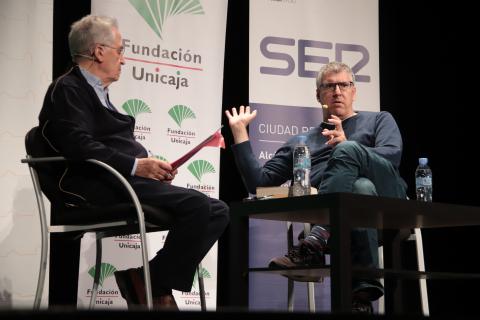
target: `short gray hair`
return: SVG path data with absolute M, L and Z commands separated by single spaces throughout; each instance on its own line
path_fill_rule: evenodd
M 116 19 L 111 17 L 103 16 L 88 15 L 73 23 L 68 38 L 70 51 L 73 61 L 78 54 L 85 53 L 91 54 L 91 51 L 96 43 L 111 44 L 113 43 L 114 39 L 112 28 L 118 28 L 118 23 Z
M 332 61 L 322 67 L 319 71 L 316 79 L 316 83 L 317 89 L 319 88 L 322 83 L 323 79 L 327 74 L 334 73 L 346 72 L 350 74 L 352 78 L 352 80 L 355 84 L 355 77 L 353 72 L 351 68 L 347 65 L 343 63 L 335 61 Z

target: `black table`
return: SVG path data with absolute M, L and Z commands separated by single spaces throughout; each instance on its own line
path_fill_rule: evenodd
M 480 279 L 480 274 L 464 274 L 444 272 L 420 272 L 400 270 L 358 269 L 352 269 L 351 265 L 350 244 L 350 230 L 354 227 L 370 227 L 380 229 L 398 229 L 431 228 L 463 226 L 480 225 L 480 208 L 475 207 L 442 203 L 428 203 L 415 201 L 355 194 L 339 193 L 330 194 L 231 203 L 231 210 L 232 221 L 240 221 L 243 228 L 248 227 L 248 219 L 257 219 L 313 223 L 317 224 L 330 225 L 331 231 L 335 236 L 330 239 L 331 253 L 331 269 L 310 269 L 294 268 L 287 272 L 315 274 L 323 276 L 330 274 L 331 278 L 331 305 L 332 312 L 351 312 L 351 285 L 352 273 L 377 277 L 391 276 L 412 278 L 430 278 L 453 279 L 457 278 Z M 286 271 L 272 271 L 265 268 L 255 268 L 247 271 L 264 271 L 281 273 Z

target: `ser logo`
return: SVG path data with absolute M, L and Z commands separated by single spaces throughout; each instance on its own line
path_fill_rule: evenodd
M 265 74 L 281 76 L 288 76 L 292 74 L 296 67 L 296 60 L 297 58 L 298 77 L 313 78 L 317 77 L 317 71 L 307 69 L 307 65 L 313 63 L 322 64 L 326 64 L 331 60 L 326 56 L 306 54 L 313 49 L 332 50 L 335 56 L 336 61 L 344 61 L 344 56 L 347 55 L 357 58 L 356 63 L 352 63 L 352 68 L 357 82 L 370 82 L 370 75 L 360 75 L 358 72 L 368 65 L 370 58 L 369 51 L 365 46 L 357 44 L 335 43 L 322 41 L 299 39 L 287 38 L 272 36 L 268 36 L 263 38 L 260 44 L 260 53 L 267 59 L 268 63 L 260 67 L 260 73 Z M 286 67 L 282 68 L 270 65 L 275 61 L 276 65 L 280 60 Z
M 166 22 L 169 17 L 182 14 L 201 15 L 205 13 L 199 0 L 185 0 L 181 1 L 177 0 L 129 0 L 129 2 L 143 18 L 152 30 L 156 33 L 159 38 L 163 40 L 162 35 L 164 23 Z

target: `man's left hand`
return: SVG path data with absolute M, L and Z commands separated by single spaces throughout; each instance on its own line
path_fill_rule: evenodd
M 345 133 L 342 126 L 342 122 L 340 118 L 334 115 L 331 115 L 327 122 L 331 123 L 335 125 L 335 129 L 333 130 L 324 129 L 321 134 L 329 139 L 326 143 L 326 144 L 331 146 L 334 147 L 341 142 L 346 141 L 347 139 L 345 135 Z

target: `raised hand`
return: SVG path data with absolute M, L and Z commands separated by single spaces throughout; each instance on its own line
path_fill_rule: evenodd
M 256 110 L 252 111 L 249 106 L 244 107 L 243 105 L 238 108 L 238 112 L 235 107 L 230 110 L 226 110 L 225 113 L 229 121 L 229 125 L 232 131 L 235 143 L 240 143 L 249 140 L 247 129 L 247 127 L 250 123 L 256 116 L 257 112 Z

